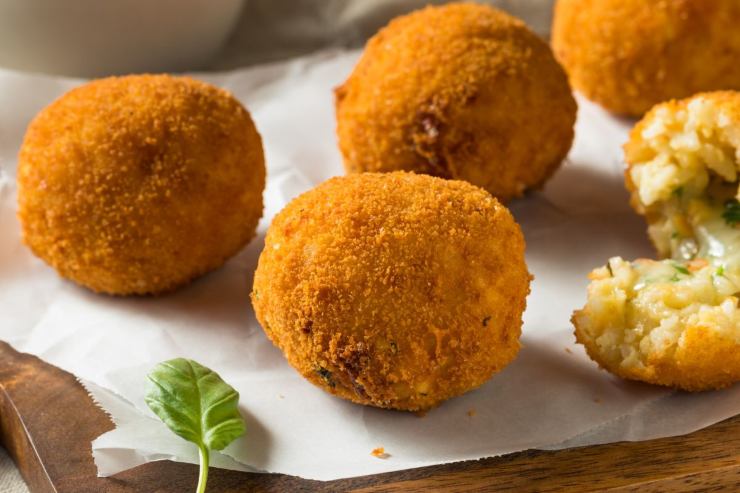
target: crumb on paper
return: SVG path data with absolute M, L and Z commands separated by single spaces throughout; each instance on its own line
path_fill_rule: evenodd
M 428 411 L 429 410 L 420 410 L 414 412 L 415 415 L 420 418 L 424 418 L 426 415 Z
M 599 404 L 601 403 L 601 399 L 599 397 L 595 397 L 593 400 L 593 402 Z
M 475 416 L 477 412 L 476 409 L 472 408 L 468 410 L 467 413 L 468 416 L 471 417 Z
M 565 352 L 569 354 L 572 354 L 572 352 L 570 348 L 566 347 L 565 349 L 564 347 Z
M 285 396 L 281 394 L 280 394 L 278 396 L 280 399 L 284 399 Z
M 384 448 L 382 447 L 378 447 L 374 449 L 373 449 L 371 453 L 374 457 L 382 459 L 386 459 L 390 457 L 390 454 L 386 453 Z

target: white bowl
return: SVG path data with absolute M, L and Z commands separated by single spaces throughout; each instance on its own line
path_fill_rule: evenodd
M 145 72 L 174 72 L 202 69 L 220 49 L 235 26 L 244 0 L 1 0 L 0 5 L 0 66 L 21 70 L 84 77 L 96 77 L 114 74 Z

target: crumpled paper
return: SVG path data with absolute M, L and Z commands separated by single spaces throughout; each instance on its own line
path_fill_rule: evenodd
M 526 235 L 528 264 L 535 277 L 525 316 L 522 350 L 515 362 L 479 389 L 449 401 L 424 416 L 360 406 L 330 396 L 299 377 L 266 338 L 257 323 L 247 297 L 269 219 L 293 197 L 343 170 L 335 139 L 332 88 L 342 82 L 357 60 L 357 52 L 330 51 L 293 61 L 198 77 L 232 91 L 249 109 L 263 137 L 268 168 L 265 214 L 256 239 L 221 269 L 168 296 L 142 298 L 117 298 L 92 293 L 60 278 L 21 244 L 15 209 L 15 158 L 26 125 L 37 111 L 80 81 L 0 71 L 0 337 L 21 351 L 32 353 L 78 376 L 99 405 L 110 414 L 117 428 L 91 443 L 99 475 L 111 475 L 144 462 L 163 459 L 197 462 L 196 447 L 170 433 L 144 404 L 145 374 L 159 361 L 179 356 L 192 358 L 213 369 L 238 390 L 248 433 L 212 459 L 215 466 L 241 470 L 275 472 L 326 480 L 491 456 L 533 448 L 558 448 L 621 440 L 638 440 L 687 433 L 737 414 L 740 410 L 740 385 L 718 392 L 688 394 L 619 379 L 599 370 L 574 343 L 569 316 L 585 302 L 586 273 L 616 254 L 629 258 L 654 255 L 646 239 L 644 222 L 629 209 L 622 179 L 621 149 L 631 122 L 614 118 L 581 99 L 576 141 L 568 160 L 543 190 L 509 204 Z M 370 454 L 375 447 L 383 447 L 390 456 L 383 460 Z

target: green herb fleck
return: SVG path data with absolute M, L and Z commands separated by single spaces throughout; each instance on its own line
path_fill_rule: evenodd
M 686 267 L 676 263 L 672 264 L 675 270 L 684 275 L 690 275 L 690 272 Z
M 678 198 L 680 199 L 683 197 L 684 191 L 684 187 L 682 186 L 680 186 L 673 190 L 673 194 Z
M 150 385 L 144 400 L 149 407 L 175 434 L 197 445 L 199 451 L 200 465 L 199 479 L 196 492 L 201 493 L 205 492 L 208 473 L 210 450 L 220 450 L 245 433 L 245 423 L 238 410 L 239 394 L 235 389 L 222 380 L 218 374 L 192 360 L 178 358 L 160 363 L 148 374 Z
M 327 369 L 322 367 L 318 367 L 315 372 L 324 380 L 326 384 L 333 388 L 336 384 L 333 379 L 331 371 Z
M 715 272 L 715 276 L 720 277 L 724 277 L 725 273 L 725 267 L 724 265 L 720 265 L 716 270 Z
M 740 221 L 740 202 L 736 199 L 725 202 L 725 209 L 722 216 L 726 223 L 731 226 L 736 226 Z

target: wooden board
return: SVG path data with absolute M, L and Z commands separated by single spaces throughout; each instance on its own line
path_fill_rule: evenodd
M 257 491 L 274 492 L 317 491 L 321 492 L 466 491 L 587 491 L 608 489 L 612 491 L 740 491 L 740 416 L 686 436 L 633 443 L 621 443 L 550 452 L 530 451 L 494 458 L 328 482 L 311 481 L 285 475 L 245 473 L 215 469 L 209 475 L 208 493 Z M 100 434 L 114 428 L 107 415 L 94 404 L 72 375 L 29 355 L 16 352 L 6 343 L 0 342 L 0 442 L 8 449 L 33 493 L 194 492 L 197 476 L 197 466 L 163 461 L 143 465 L 110 478 L 97 478 L 89 443 Z

